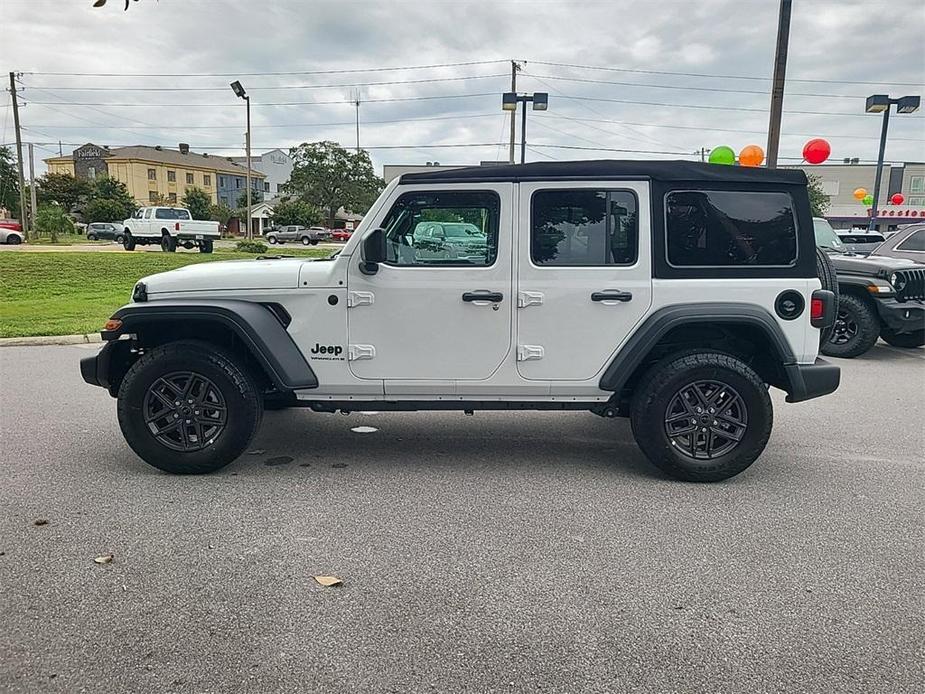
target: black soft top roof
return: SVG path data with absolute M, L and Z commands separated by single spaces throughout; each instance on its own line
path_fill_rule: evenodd
M 540 162 L 517 165 L 478 166 L 402 174 L 400 178 L 400 183 L 433 183 L 565 180 L 616 180 L 643 179 L 663 181 L 752 183 L 773 183 L 795 185 L 806 185 L 807 181 L 804 171 L 797 169 L 773 169 L 720 165 L 680 160 L 657 161 L 637 160 L 585 160 Z

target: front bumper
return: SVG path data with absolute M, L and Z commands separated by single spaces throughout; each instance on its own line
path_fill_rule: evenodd
M 82 378 L 89 384 L 109 389 L 110 385 L 110 371 L 112 355 L 116 347 L 117 342 L 108 342 L 96 355 L 83 358 L 80 361 L 80 370 Z
M 925 329 L 925 302 L 914 300 L 900 302 L 893 299 L 882 299 L 875 302 L 882 323 L 893 332 L 900 334 L 912 332 Z
M 813 364 L 792 364 L 784 366 L 790 386 L 786 400 L 792 403 L 800 402 L 832 393 L 838 388 L 840 381 L 840 368 L 823 359 L 817 358 Z

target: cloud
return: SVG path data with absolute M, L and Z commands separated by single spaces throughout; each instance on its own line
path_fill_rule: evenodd
M 374 163 L 472 163 L 506 156 L 509 119 L 500 109 L 500 94 L 510 88 L 510 59 L 526 61 L 517 81 L 520 90 L 550 92 L 550 111 L 529 114 L 528 137 L 532 158 L 650 157 L 644 152 L 614 153 L 607 149 L 677 152 L 690 157 L 700 146 L 765 144 L 778 3 L 761 0 L 559 2 L 539 0 L 528 2 L 346 2 L 141 0 L 124 13 L 119 4 L 91 10 L 90 0 L 3 0 L 0 10 L 5 31 L 1 63 L 23 72 L 23 134 L 47 157 L 58 143 L 161 144 L 174 147 L 180 140 L 217 153 L 238 154 L 243 146 L 243 105 L 227 87 L 238 76 L 251 94 L 256 150 L 325 138 L 354 146 L 356 109 L 350 102 L 353 84 L 360 83 L 361 145 L 407 148 L 371 150 Z M 830 138 L 834 157 L 875 158 L 880 122 L 863 113 L 863 97 L 872 92 L 921 93 L 925 62 L 919 39 L 925 30 L 925 9 L 918 0 L 885 2 L 804 2 L 794 3 L 781 155 L 797 156 L 809 135 Z M 919 114 L 892 119 L 887 157 L 898 160 L 925 160 L 925 122 Z M 499 61 L 437 68 L 321 74 L 273 74 L 476 62 Z M 0 141 L 13 139 L 8 101 L 0 101 Z M 429 147 L 464 143 L 488 143 L 477 148 Z M 113 73 L 117 76 L 46 74 L 51 72 Z M 598 152 L 563 147 L 602 147 Z M 611 68 L 590 70 L 569 65 Z

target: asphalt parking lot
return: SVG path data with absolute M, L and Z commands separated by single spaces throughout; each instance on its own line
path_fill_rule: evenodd
M 0 690 L 7 692 L 701 692 L 919 692 L 923 690 L 925 438 L 925 350 L 900 350 L 880 345 L 862 358 L 843 362 L 842 388 L 832 397 L 789 406 L 775 393 L 775 428 L 767 451 L 749 471 L 726 483 L 702 486 L 669 481 L 651 469 L 631 440 L 628 424 L 581 413 L 321 415 L 299 410 L 268 413 L 251 453 L 214 476 L 173 478 L 141 463 L 125 445 L 116 422 L 114 400 L 80 381 L 76 362 L 97 345 L 0 349 Z M 324 588 L 312 576 L 337 575 L 344 585 Z M 111 564 L 95 564 L 93 558 L 112 553 Z

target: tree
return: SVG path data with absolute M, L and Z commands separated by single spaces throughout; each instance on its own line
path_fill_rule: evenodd
M 19 217 L 19 193 L 18 174 L 12 152 L 8 147 L 0 147 L 0 206 L 9 210 L 11 215 L 17 218 Z
M 85 203 L 83 214 L 83 218 L 86 223 L 100 222 L 108 222 L 119 223 L 131 216 L 131 213 L 125 214 L 126 209 L 125 205 L 115 200 L 103 198 L 97 198 Z
M 251 202 L 252 206 L 263 202 L 263 194 L 261 191 L 252 189 L 251 194 Z M 245 210 L 247 206 L 247 195 L 246 190 L 240 194 L 237 200 L 237 207 Z
M 40 206 L 34 220 L 36 231 L 41 234 L 48 234 L 52 243 L 57 243 L 59 234 L 68 234 L 76 232 L 73 222 L 67 215 L 64 209 L 61 205 L 53 204 Z
M 210 205 L 210 214 L 209 218 L 214 221 L 216 221 L 223 225 L 227 225 L 232 216 L 234 216 L 234 211 L 227 205 L 223 203 Z
M 53 204 L 58 204 L 67 212 L 72 212 L 82 207 L 86 200 L 91 195 L 92 189 L 90 182 L 75 177 L 69 174 L 53 173 L 47 173 L 37 180 L 36 196 L 39 206 Z
M 188 189 L 181 201 L 182 205 L 190 210 L 191 215 L 194 220 L 206 220 L 210 219 L 211 213 L 211 196 L 203 190 L 197 187 L 193 187 Z
M 331 141 L 304 143 L 289 150 L 295 166 L 286 189 L 303 200 L 328 212 L 328 219 L 332 224 L 339 207 L 354 212 L 366 212 L 384 186 L 384 181 L 375 175 L 369 156 L 366 151 L 352 152 Z
M 104 221 L 123 220 L 131 216 L 138 207 L 134 199 L 130 194 L 125 184 L 113 178 L 106 176 L 102 176 L 94 180 L 90 185 L 90 194 L 83 211 L 86 218 L 88 214 L 88 209 L 92 203 L 98 210 L 104 202 L 107 212 L 115 215 Z M 88 219 L 84 221 L 100 221 Z
M 808 174 L 808 193 L 813 217 L 824 217 L 830 206 L 830 197 L 822 190 L 822 180 L 818 175 L 812 174 Z
M 319 208 L 303 200 L 296 199 L 278 202 L 273 209 L 271 216 L 274 225 L 282 226 L 291 225 L 300 225 L 308 227 L 319 224 L 324 220 L 324 214 Z

